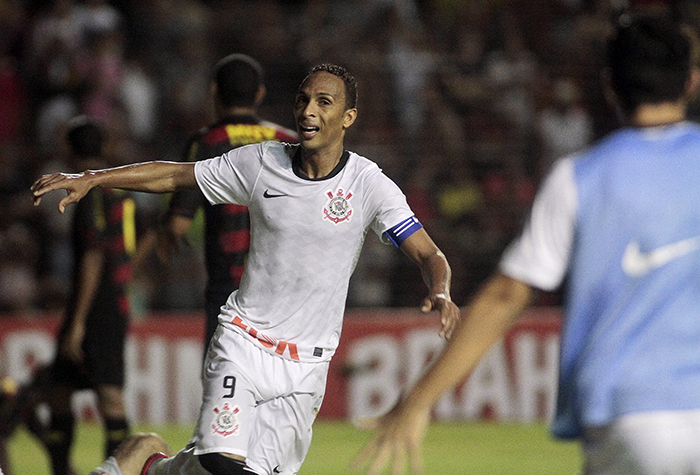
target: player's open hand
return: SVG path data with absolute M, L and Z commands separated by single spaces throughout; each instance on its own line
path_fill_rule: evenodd
M 450 298 L 447 294 L 442 293 L 428 296 L 423 302 L 420 310 L 424 313 L 428 313 L 433 310 L 439 311 L 441 315 L 441 320 L 442 328 L 439 335 L 447 340 L 450 339 L 460 320 L 460 312 L 458 307 Z
M 60 343 L 58 350 L 61 355 L 65 358 L 76 363 L 81 363 L 83 360 L 83 356 L 82 343 L 84 338 L 85 328 L 81 325 L 72 325 L 69 329 Z
M 59 203 L 58 207 L 60 212 L 64 213 L 67 206 L 72 203 L 76 203 L 86 195 L 91 188 L 88 178 L 85 173 L 75 174 L 57 173 L 55 174 L 45 175 L 40 178 L 30 187 L 33 194 L 33 201 L 35 206 L 39 205 L 42 196 L 51 191 L 62 189 L 66 190 L 67 195 Z
M 365 421 L 359 425 L 364 428 L 375 429 L 375 434 L 368 444 L 364 446 L 355 458 L 352 464 L 352 469 L 362 471 L 368 475 L 380 475 L 386 468 L 390 468 L 392 475 L 413 474 L 423 474 L 422 444 L 430 422 L 430 410 L 412 410 L 402 403 L 380 419 L 371 421 Z

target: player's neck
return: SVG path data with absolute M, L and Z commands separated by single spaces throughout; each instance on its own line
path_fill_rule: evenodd
M 300 170 L 307 176 L 313 179 L 322 178 L 328 175 L 333 171 L 340 161 L 344 150 L 342 141 L 330 147 L 316 150 L 309 150 L 302 147 L 301 154 L 301 161 Z
M 677 102 L 667 102 L 655 104 L 641 104 L 630 117 L 630 125 L 637 127 L 649 127 L 669 125 L 680 122 L 686 119 L 686 106 L 684 101 Z

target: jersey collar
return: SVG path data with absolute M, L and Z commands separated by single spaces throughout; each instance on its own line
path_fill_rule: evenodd
M 292 168 L 295 175 L 305 180 L 312 181 L 320 181 L 330 179 L 339 174 L 346 164 L 350 156 L 348 151 L 344 150 L 339 162 L 329 174 L 323 177 L 317 178 L 311 178 L 302 172 L 301 167 L 301 146 L 298 146 L 297 149 L 292 158 Z

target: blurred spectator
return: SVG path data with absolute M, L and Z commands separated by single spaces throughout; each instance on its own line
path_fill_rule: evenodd
M 35 309 L 37 295 L 39 290 L 33 264 L 38 258 L 40 250 L 39 243 L 31 230 L 24 224 L 20 222 L 14 222 L 0 229 L 0 311 L 7 312 L 27 313 Z M 4 212 L 11 212 L 7 208 Z
M 434 110 L 431 115 L 435 125 L 434 135 L 436 139 L 444 142 L 445 151 L 449 158 L 447 166 L 451 168 L 465 166 L 465 161 L 472 156 L 472 144 L 480 139 L 483 128 L 487 126 L 493 114 L 490 110 L 492 99 L 492 92 L 487 80 L 485 72 L 487 54 L 485 24 L 468 24 L 457 32 L 453 42 L 447 50 L 434 78 L 437 94 L 433 102 Z
M 87 53 L 84 66 L 85 70 L 85 89 L 81 96 L 81 108 L 84 113 L 109 125 L 122 108 L 121 99 L 121 86 L 124 74 L 124 68 L 123 51 L 121 37 L 118 32 L 111 31 L 109 32 L 92 32 L 86 42 Z
M 121 101 L 124 107 L 130 132 L 135 139 L 143 143 L 151 141 L 158 126 L 158 105 L 160 98 L 156 80 L 153 73 L 142 60 L 135 59 L 125 63 L 123 78 L 120 91 Z
M 572 78 L 562 77 L 554 80 L 545 96 L 548 100 L 543 109 L 539 112 L 536 124 L 538 136 L 541 146 L 540 150 L 541 158 L 538 167 L 540 177 L 547 172 L 554 160 L 582 149 L 593 140 L 593 126 L 592 119 L 581 103 L 581 94 L 577 84 Z
M 123 15 L 116 8 L 109 4 L 107 0 L 87 0 L 82 4 L 76 5 L 75 12 L 76 17 L 81 26 L 84 36 L 114 33 L 120 31 L 123 26 Z
M 82 79 L 80 71 L 80 65 L 83 53 L 83 33 L 81 21 L 76 15 L 74 0 L 53 0 L 38 14 L 34 21 L 30 32 L 26 67 L 33 80 L 36 93 L 40 102 L 54 94 L 77 91 Z
M 486 61 L 485 72 L 488 83 L 494 89 L 492 93 L 494 110 L 499 114 L 507 119 L 511 126 L 515 128 L 515 136 L 520 140 L 527 137 L 531 130 L 534 113 L 533 87 L 538 77 L 538 65 L 536 59 L 524 42 L 521 31 L 522 27 L 511 10 L 504 8 L 499 18 L 503 32 L 501 41 L 502 46 L 489 53 Z
M 414 153 L 422 141 L 421 136 L 425 122 L 427 110 L 427 96 L 425 89 L 429 78 L 432 74 L 438 61 L 438 55 L 429 48 L 429 38 L 421 25 L 404 18 L 398 10 L 390 16 L 388 28 L 389 37 L 386 61 L 388 69 L 391 74 L 392 85 L 389 90 L 391 91 L 391 107 L 396 117 L 404 152 L 404 158 L 412 162 L 415 157 Z
M 0 143 L 18 143 L 24 140 L 23 134 L 26 132 L 27 112 L 28 100 L 26 88 L 20 74 L 15 60 L 12 56 L 3 54 L 0 49 Z

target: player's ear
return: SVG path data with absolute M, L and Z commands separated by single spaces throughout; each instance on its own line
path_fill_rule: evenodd
M 344 111 L 343 128 L 345 129 L 349 128 L 354 122 L 356 120 L 357 114 L 357 109 L 355 108 L 351 108 L 353 109 L 348 109 Z
M 266 95 L 266 88 L 265 86 L 261 84 L 258 88 L 257 92 L 256 90 L 255 103 L 256 107 L 260 105 Z

